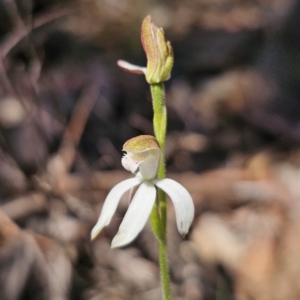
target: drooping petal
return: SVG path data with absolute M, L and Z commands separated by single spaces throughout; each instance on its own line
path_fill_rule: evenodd
M 136 237 L 145 225 L 149 217 L 155 201 L 156 197 L 156 190 L 154 186 L 151 182 L 146 181 L 141 184 L 136 193 L 130 205 L 120 226 L 117 234 L 114 238 L 111 246 L 112 248 L 124 246 L 126 245 L 136 238 Z
M 137 177 L 133 178 L 131 178 L 123 181 L 119 183 L 115 186 L 113 188 L 109 193 L 106 198 L 100 215 L 98 220 L 91 233 L 91 239 L 94 239 L 100 232 L 103 228 L 109 224 L 116 210 L 118 204 L 120 200 L 124 193 L 132 188 L 137 185 L 141 183 L 141 178 Z
M 146 70 L 146 68 L 144 67 L 138 66 L 127 62 L 122 60 L 118 60 L 117 63 L 118 66 L 124 70 L 131 73 L 136 74 L 145 74 Z
M 194 217 L 194 204 L 190 194 L 182 185 L 175 181 L 171 179 L 157 179 L 153 181 L 154 184 L 168 194 L 171 199 L 173 203 L 175 208 L 176 220 L 178 230 L 183 236 L 187 233 L 192 222 Z

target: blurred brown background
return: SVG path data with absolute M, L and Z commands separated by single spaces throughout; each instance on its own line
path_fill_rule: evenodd
M 140 134 L 152 134 L 152 109 L 149 89 L 143 77 L 125 73 L 115 65 L 120 58 L 143 66 L 146 62 L 139 38 L 140 25 L 144 17 L 150 14 L 156 25 L 163 27 L 174 48 L 175 62 L 171 80 L 166 83 L 169 128 L 166 149 L 168 176 L 181 182 L 192 194 L 196 208 L 196 217 L 189 236 L 183 240 L 176 231 L 173 208 L 169 205 L 169 261 L 171 273 L 173 300 L 287 300 L 300 299 L 300 83 L 300 2 L 293 0 L 147 0 L 0 0 L 0 299 L 7 300 L 146 300 L 161 299 L 159 283 L 156 245 L 149 224 L 132 244 L 123 249 L 110 250 L 110 243 L 127 208 L 127 201 L 121 204 L 110 226 L 94 241 L 90 243 L 90 231 L 97 219 L 106 195 L 113 186 L 131 175 L 122 169 L 120 162 L 122 145 L 127 139 Z

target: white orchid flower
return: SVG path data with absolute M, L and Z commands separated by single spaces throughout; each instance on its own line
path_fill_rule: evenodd
M 139 186 L 131 202 L 117 233 L 112 242 L 111 248 L 124 246 L 134 240 L 145 225 L 150 215 L 155 202 L 158 188 L 164 191 L 170 198 L 174 204 L 176 217 L 177 228 L 181 235 L 186 235 L 193 220 L 194 216 L 194 206 L 193 201 L 188 191 L 179 183 L 171 179 L 157 179 L 157 172 L 161 156 L 161 151 L 157 141 L 153 136 L 143 135 L 128 140 L 124 145 L 122 150 L 126 152 L 122 159 L 122 166 L 127 170 L 137 175 L 133 178 L 127 179 L 114 186 L 106 198 L 99 218 L 91 233 L 92 240 L 100 233 L 103 228 L 109 224 L 117 208 L 117 206 L 124 193 L 137 186 Z

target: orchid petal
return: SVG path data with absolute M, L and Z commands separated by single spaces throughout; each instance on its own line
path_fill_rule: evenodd
M 152 149 L 146 152 L 148 153 L 144 160 L 140 163 L 139 167 L 141 176 L 145 179 L 147 180 L 155 178 L 157 174 L 158 166 L 160 159 L 161 152 L 160 149 Z
M 139 167 L 140 162 L 136 160 L 135 161 L 133 156 L 129 154 L 126 154 L 122 157 L 121 162 L 124 168 L 132 173 L 135 173 Z
M 138 66 L 127 62 L 122 60 L 118 60 L 117 63 L 118 66 L 124 70 L 131 73 L 136 74 L 145 74 L 146 70 L 146 68 L 144 67 Z
M 168 194 L 171 199 L 173 203 L 175 208 L 176 220 L 178 230 L 183 236 L 187 233 L 192 222 L 194 217 L 194 204 L 190 194 L 182 185 L 175 181 L 171 179 L 158 179 L 153 181 L 154 184 Z
M 141 184 L 136 193 L 130 205 L 120 226 L 117 234 L 113 239 L 111 247 L 113 248 L 127 245 L 129 243 L 136 238 L 136 237 L 145 225 L 149 217 L 153 207 L 156 197 L 156 190 L 154 186 L 151 182 L 146 181 Z
M 113 188 L 109 193 L 106 198 L 100 215 L 98 220 L 91 233 L 91 239 L 94 239 L 100 232 L 103 228 L 109 224 L 116 210 L 118 204 L 120 200 L 124 193 L 132 188 L 137 185 L 141 183 L 141 178 L 137 177 L 133 178 L 131 178 L 123 181 L 119 183 L 115 186 Z

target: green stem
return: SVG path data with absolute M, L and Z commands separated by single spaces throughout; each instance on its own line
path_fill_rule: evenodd
M 167 214 L 166 194 L 162 190 L 158 190 L 158 194 L 155 207 L 154 208 L 151 215 L 151 222 L 153 230 L 159 242 L 159 255 L 160 275 L 164 298 L 166 300 L 171 300 L 169 270 L 167 261 L 167 241 L 166 236 Z M 165 149 L 165 143 L 167 123 L 167 112 L 165 104 L 165 91 L 162 83 L 150 84 L 154 112 L 153 123 L 155 136 L 160 146 L 162 153 L 162 157 L 160 161 L 158 172 L 158 178 L 162 179 L 165 178 L 165 159 L 164 155 Z
M 155 204 L 152 210 L 150 218 L 151 224 L 152 229 L 159 243 L 164 241 L 164 237 L 163 232 L 164 232 L 162 227 L 159 210 L 158 201 L 158 197 L 155 202 Z
M 164 298 L 164 300 L 171 300 L 170 282 L 169 271 L 167 260 L 167 253 L 166 244 L 166 240 L 164 241 L 159 243 L 159 256 L 160 274 L 161 282 Z
M 166 240 L 166 236 L 167 218 L 167 207 L 166 196 L 165 192 L 159 189 L 158 191 L 158 195 L 159 205 L 160 213 L 161 227 L 163 231 L 164 240 Z
M 167 112 L 165 104 L 165 92 L 164 87 L 162 83 L 158 83 L 156 84 L 151 84 L 150 86 L 153 103 L 153 108 L 154 112 L 153 121 L 154 131 L 156 139 L 157 139 L 164 157 L 165 139 L 166 135 L 167 119 Z M 165 173 L 165 168 L 163 165 L 163 170 Z M 165 176 L 165 174 L 161 174 L 161 176 Z

